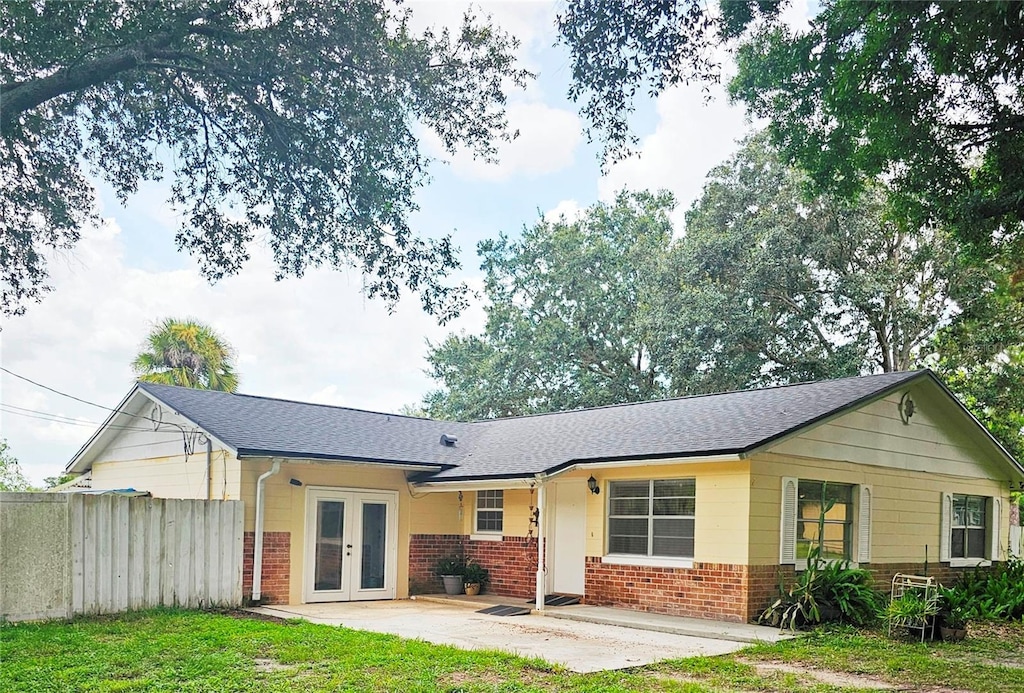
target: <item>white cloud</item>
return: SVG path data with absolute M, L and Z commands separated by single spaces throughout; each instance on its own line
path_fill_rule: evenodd
M 21 317 L 8 320 L 2 333 L 4 367 L 44 384 L 107 407 L 115 407 L 134 382 L 130 364 L 153 323 L 166 316 L 193 316 L 212 325 L 237 349 L 242 392 L 389 411 L 417 402 L 433 383 L 423 372 L 426 338 L 439 341 L 451 330 L 479 331 L 485 322 L 481 307 L 475 306 L 453 324 L 441 327 L 422 311 L 416 297 L 407 297 L 390 316 L 382 302 L 361 296 L 359 275 L 322 269 L 309 272 L 304 278 L 273 282 L 272 260 L 260 250 L 241 274 L 210 287 L 195 270 L 151 271 L 125 266 L 119 227 L 110 223 L 86 232 L 75 250 L 75 262 L 55 263 L 51 269 L 55 291 Z M 3 434 L 26 474 L 35 481 L 58 473 L 94 429 L 3 413 Z M 108 413 L 41 389 L 2 373 L 3 403 L 98 423 Z
M 497 164 L 476 158 L 467 150 L 460 150 L 452 157 L 445 153 L 438 137 L 430 131 L 424 132 L 424 141 L 432 155 L 448 160 L 454 172 L 464 179 L 492 181 L 504 181 L 517 176 L 535 177 L 554 173 L 570 167 L 573 163 L 576 151 L 582 139 L 581 122 L 575 113 L 538 102 L 512 102 L 506 108 L 510 132 L 518 131 L 519 135 L 514 141 L 498 143 Z
M 559 221 L 563 218 L 568 222 L 573 222 L 580 218 L 583 211 L 578 201 L 574 199 L 561 200 L 554 208 L 544 213 L 543 217 L 547 222 L 552 223 Z

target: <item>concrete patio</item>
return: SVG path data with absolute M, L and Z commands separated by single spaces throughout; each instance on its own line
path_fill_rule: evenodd
M 285 618 L 301 618 L 311 622 L 390 634 L 468 649 L 501 650 L 528 657 L 537 657 L 578 672 L 588 672 L 635 667 L 667 659 L 724 654 L 738 650 L 751 641 L 773 641 L 790 636 L 775 629 L 757 626 L 686 619 L 591 606 L 556 607 L 522 616 L 500 617 L 476 613 L 477 609 L 502 603 L 528 606 L 524 600 L 486 596 L 454 598 L 439 596 L 419 596 L 413 600 L 332 603 L 258 607 L 250 611 Z

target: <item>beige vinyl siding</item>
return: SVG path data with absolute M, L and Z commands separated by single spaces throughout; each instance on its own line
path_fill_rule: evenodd
M 108 462 L 95 462 L 92 471 L 92 488 L 100 489 L 134 488 L 141 491 L 149 491 L 155 498 L 206 499 L 209 493 L 213 500 L 236 500 L 240 498 L 239 475 L 239 461 L 229 452 L 219 448 L 212 453 L 211 483 L 207 484 L 207 457 L 205 448 L 187 457 L 182 452 L 171 456 Z
M 756 456 L 752 462 L 750 514 L 751 565 L 777 565 L 779 558 L 781 496 L 781 477 L 786 476 L 851 484 L 865 484 L 873 487 L 871 563 L 891 563 L 924 562 L 926 551 L 928 560 L 934 564 L 939 561 L 940 515 L 940 498 L 943 491 L 1003 498 L 1003 517 L 1000 523 L 1001 534 L 1007 534 L 1008 516 L 1005 483 L 982 479 L 968 479 L 845 463 L 810 460 L 768 453 Z M 858 544 L 856 517 L 854 523 L 854 548 Z M 999 544 L 1004 547 L 1009 539 L 1003 536 Z

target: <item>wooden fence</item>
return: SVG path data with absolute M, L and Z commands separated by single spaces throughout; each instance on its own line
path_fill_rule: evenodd
M 60 494 L 1 494 L 0 499 L 0 617 L 10 620 L 67 617 L 79 614 L 108 613 L 163 605 L 191 607 L 236 606 L 242 603 L 243 504 L 239 501 L 173 500 L 106 495 Z

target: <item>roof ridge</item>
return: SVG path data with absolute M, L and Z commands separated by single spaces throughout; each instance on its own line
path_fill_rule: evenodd
M 276 402 L 281 402 L 338 410 L 343 410 L 385 416 L 391 416 L 420 421 L 426 421 L 438 423 L 466 423 L 464 422 L 453 422 L 425 417 L 421 417 L 395 413 L 377 411 L 352 407 L 305 401 L 288 398 L 273 397 L 262 395 L 256 395 L 245 393 L 229 392 L 214 390 L 203 390 L 174 385 L 168 385 L 138 381 L 138 385 L 144 389 L 152 386 L 197 392 Z
M 932 372 L 930 368 L 903 371 L 894 371 L 853 376 L 831 379 L 826 378 L 817 380 L 789 383 L 746 389 L 736 389 L 710 393 L 703 393 L 656 399 L 625 402 L 583 408 L 502 417 L 487 419 L 477 419 L 465 422 L 471 424 L 496 422 L 584 412 L 648 404 L 680 401 L 735 394 L 760 392 L 826 383 L 835 383 L 839 382 L 905 374 L 911 377 L 916 377 L 919 373 Z

